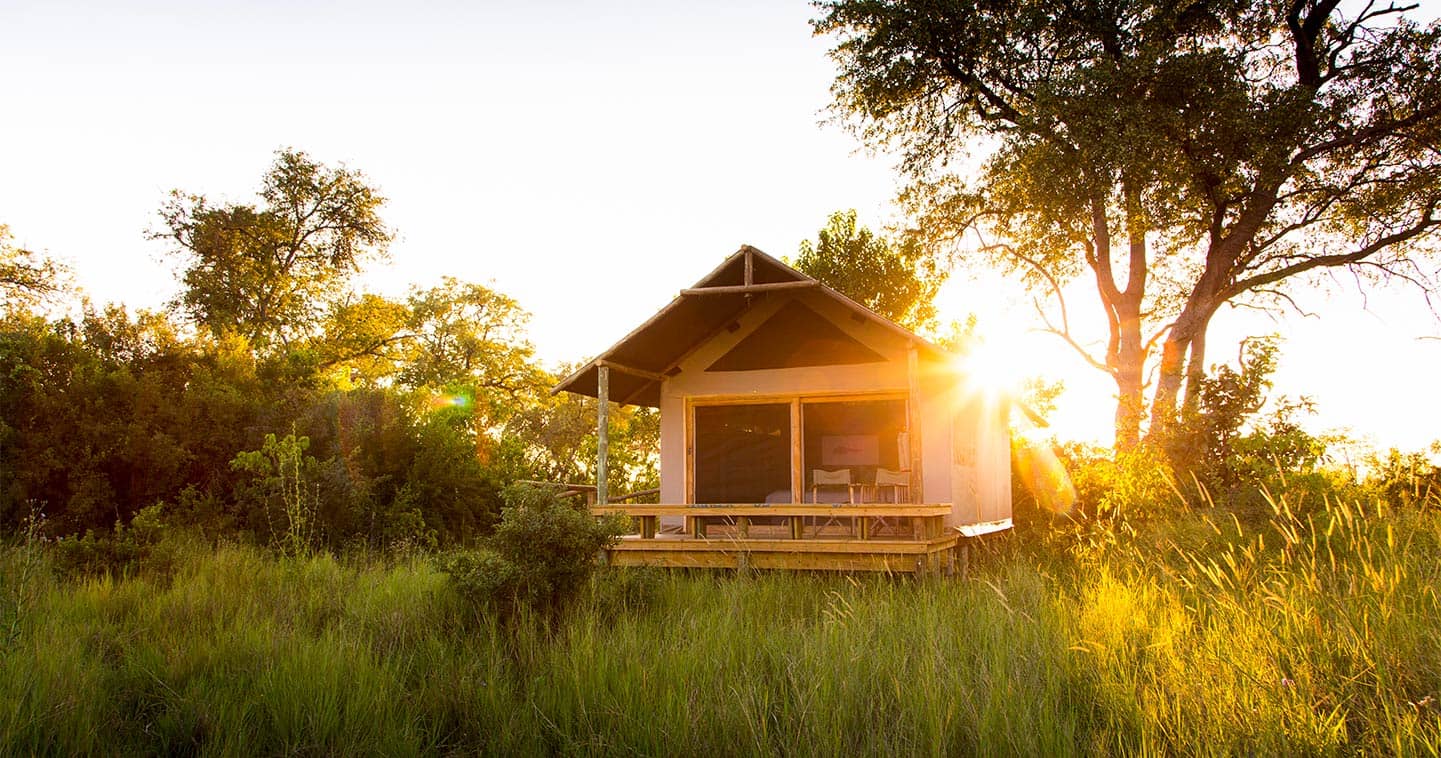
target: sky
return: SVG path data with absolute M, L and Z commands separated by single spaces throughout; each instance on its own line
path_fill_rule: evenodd
M 388 199 L 383 215 L 398 232 L 389 263 L 368 269 L 360 285 L 395 297 L 448 276 L 480 282 L 515 297 L 532 316 L 528 333 L 548 367 L 589 358 L 619 339 L 743 244 L 788 257 L 838 209 L 853 208 L 873 228 L 900 220 L 891 201 L 899 187 L 891 157 L 871 154 L 825 114 L 833 72 L 827 40 L 811 36 L 812 7 L 803 2 L 317 2 L 0 2 L 0 218 L 21 245 L 67 261 L 91 301 L 157 308 L 176 295 L 176 270 L 163 243 L 146 238 L 170 189 L 248 203 L 277 149 L 289 147 L 362 171 Z M 1343 280 L 1295 292 L 1307 316 L 1222 311 L 1209 339 L 1211 360 L 1225 360 L 1245 334 L 1276 332 L 1284 338 L 1276 392 L 1313 398 L 1320 413 L 1307 424 L 1317 431 L 1343 429 L 1376 445 L 1418 449 L 1441 436 L 1441 406 L 1435 402 L 1441 364 L 1441 327 L 1418 293 L 1402 288 L 1372 290 L 1363 298 Z M 981 332 L 1012 355 L 1017 372 L 1065 382 L 1052 428 L 1060 437 L 1107 441 L 1113 408 L 1111 380 L 1080 362 L 1058 339 L 1040 334 L 1029 296 L 963 259 L 939 300 L 944 317 L 977 315 Z M 1078 328 L 1103 338 L 1099 307 L 1078 287 L 1069 306 Z

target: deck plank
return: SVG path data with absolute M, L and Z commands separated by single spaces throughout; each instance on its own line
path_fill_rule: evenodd
M 669 504 L 620 504 L 590 507 L 591 512 L 597 515 L 621 514 L 632 516 L 681 516 L 704 517 L 743 516 L 833 516 L 841 518 L 862 517 L 932 517 L 950 515 L 952 507 L 944 504 L 895 504 L 891 503 L 833 504 L 778 504 L 679 505 Z

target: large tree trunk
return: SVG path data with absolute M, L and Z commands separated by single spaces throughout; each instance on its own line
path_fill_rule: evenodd
M 1140 327 L 1139 302 L 1132 304 L 1123 302 L 1116 305 L 1134 305 L 1137 312 L 1120 319 L 1116 336 L 1118 345 L 1113 366 L 1113 374 L 1117 387 L 1117 406 L 1115 416 L 1115 450 L 1120 451 L 1132 450 L 1139 444 L 1141 427 L 1145 412 L 1144 387 L 1144 370 L 1145 354 Z
M 1144 369 L 1147 353 L 1142 334 L 1144 294 L 1148 271 L 1146 232 L 1147 228 L 1139 194 L 1129 182 L 1123 182 L 1128 243 L 1128 267 L 1125 289 L 1118 287 L 1112 265 L 1109 223 L 1101 203 L 1093 198 L 1092 217 L 1096 253 L 1094 265 L 1102 300 L 1106 307 L 1111 333 L 1107 354 L 1107 363 L 1117 384 L 1117 408 L 1115 416 L 1115 450 L 1122 451 L 1132 450 L 1139 444 L 1141 428 L 1145 413 L 1144 388 Z
M 1205 336 L 1211 318 L 1219 304 L 1218 293 L 1222 290 L 1235 256 L 1236 243 L 1232 240 L 1223 245 L 1213 243 L 1207 251 L 1207 265 L 1195 284 L 1185 304 L 1170 329 L 1163 345 L 1157 383 L 1150 410 L 1151 421 L 1150 436 L 1162 440 L 1168 439 L 1175 423 L 1180 417 L 1178 401 L 1183 383 L 1187 383 L 1186 408 L 1194 408 L 1199 399 L 1199 384 L 1204 372 Z M 1192 358 L 1187 361 L 1188 351 Z
M 1182 418 L 1190 418 L 1199 410 L 1202 385 L 1206 371 L 1205 364 L 1207 331 L 1209 327 L 1209 318 L 1192 338 L 1186 370 L 1186 380 L 1182 405 Z
M 1177 336 L 1174 329 L 1163 344 L 1157 384 L 1150 411 L 1150 423 L 1149 433 L 1152 438 L 1163 439 L 1169 435 L 1176 418 L 1176 402 L 1184 375 L 1185 367 L 1185 358 L 1189 345 L 1189 340 Z

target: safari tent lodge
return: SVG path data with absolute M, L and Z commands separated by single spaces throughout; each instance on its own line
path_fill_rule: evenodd
M 613 565 L 860 570 L 927 573 L 953 570 L 966 539 L 1011 526 L 1009 429 L 1006 403 L 970 384 L 953 355 L 757 249 L 745 245 L 639 327 L 565 379 L 555 389 L 599 398 L 597 482 L 592 512 L 632 515 L 638 531 L 621 539 L 607 555 Z M 611 503 L 605 490 L 607 402 L 660 409 L 660 504 Z

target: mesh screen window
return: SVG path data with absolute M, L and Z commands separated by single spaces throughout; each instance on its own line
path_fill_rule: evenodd
M 790 502 L 791 424 L 789 403 L 771 404 L 700 406 L 694 408 L 695 502 L 704 504 Z

